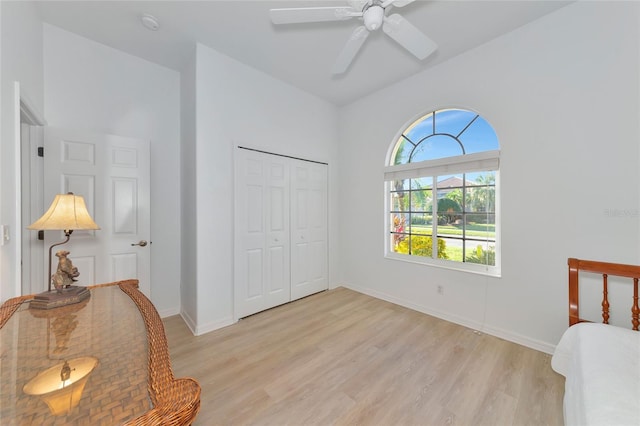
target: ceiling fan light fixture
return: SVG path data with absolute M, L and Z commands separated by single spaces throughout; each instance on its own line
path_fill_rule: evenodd
M 364 11 L 363 15 L 363 19 L 365 27 L 370 31 L 374 31 L 381 27 L 384 15 L 384 8 L 379 5 L 372 5 Z

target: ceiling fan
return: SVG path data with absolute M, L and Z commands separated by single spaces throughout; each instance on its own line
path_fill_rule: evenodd
M 327 7 L 290 8 L 270 9 L 270 16 L 273 24 L 285 24 L 348 20 L 354 18 L 362 19 L 364 25 L 357 27 L 352 33 L 339 55 L 332 69 L 332 74 L 340 74 L 345 72 L 369 35 L 370 31 L 377 31 L 381 26 L 384 32 L 400 45 L 421 60 L 432 54 L 437 48 L 437 44 L 400 15 L 396 13 L 386 17 L 386 13 L 392 6 L 403 7 L 415 0 L 347 0 L 348 6 Z

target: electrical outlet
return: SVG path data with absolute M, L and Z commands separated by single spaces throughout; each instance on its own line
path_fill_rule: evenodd
M 444 289 L 442 285 L 438 285 L 437 288 L 437 294 L 440 295 L 444 295 Z

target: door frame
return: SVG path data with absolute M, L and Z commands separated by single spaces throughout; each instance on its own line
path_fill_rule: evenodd
M 23 197 L 31 200 L 32 194 L 32 187 L 22 188 L 22 170 L 23 172 L 22 147 L 23 142 L 22 133 L 22 122 L 32 127 L 44 127 L 47 123 L 42 114 L 35 105 L 21 88 L 19 81 L 14 81 L 14 103 L 15 107 L 14 128 L 15 182 L 16 182 L 15 193 L 15 219 L 16 227 L 14 232 L 15 250 L 15 268 L 16 274 L 15 278 L 14 291 L 15 296 L 22 294 L 22 269 L 23 265 L 22 252 L 22 248 L 23 232 L 29 232 L 23 227 L 22 214 L 22 203 Z M 42 131 L 38 133 L 42 136 Z M 28 266 L 33 269 L 31 265 Z

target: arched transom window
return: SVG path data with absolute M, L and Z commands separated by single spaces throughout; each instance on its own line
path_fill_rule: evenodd
M 477 113 L 461 109 L 442 109 L 424 115 L 407 127 L 391 147 L 388 165 L 385 170 L 385 184 L 387 193 L 386 252 L 388 257 L 422 262 L 495 275 L 500 273 L 498 205 L 499 146 L 497 136 L 491 125 Z

